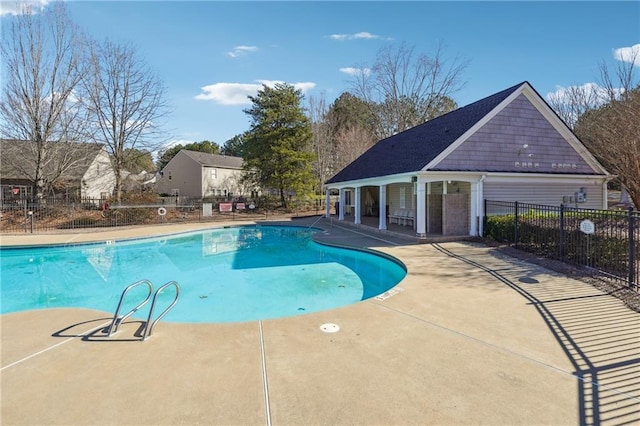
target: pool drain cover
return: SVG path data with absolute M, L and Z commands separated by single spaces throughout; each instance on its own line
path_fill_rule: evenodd
M 330 323 L 327 323 L 320 326 L 321 331 L 322 331 L 326 333 L 334 333 L 338 331 L 340 329 L 338 325 Z

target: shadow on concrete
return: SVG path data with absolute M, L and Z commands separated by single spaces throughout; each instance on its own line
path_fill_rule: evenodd
M 457 259 L 485 271 L 523 296 L 541 315 L 575 369 L 573 373 L 577 379 L 579 402 L 579 417 L 581 425 L 627 425 L 640 423 L 640 316 L 623 305 L 619 300 L 585 284 L 578 283 L 564 288 L 552 288 L 540 286 L 538 280 L 529 276 L 530 268 L 522 268 L 523 277 L 514 282 L 499 271 L 489 268 L 463 255 L 457 254 L 434 242 L 433 247 L 446 255 Z

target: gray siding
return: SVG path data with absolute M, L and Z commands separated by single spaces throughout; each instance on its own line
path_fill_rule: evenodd
M 198 198 L 202 197 L 202 187 L 201 166 L 195 161 L 181 151 L 173 157 L 163 170 L 164 174 L 158 183 L 158 192 L 171 194 L 173 189 L 178 189 L 181 196 L 194 197 Z
M 392 213 L 396 209 L 402 208 L 411 209 L 415 209 L 415 203 L 414 201 L 415 197 L 413 193 L 413 184 L 409 183 L 405 184 L 392 184 L 387 187 L 387 204 L 389 207 L 389 213 Z M 405 194 L 405 203 L 404 208 L 401 204 L 401 188 L 404 188 Z
M 524 95 L 520 95 L 436 166 L 432 170 L 523 172 L 566 174 L 598 174 L 546 119 Z
M 535 204 L 558 206 L 562 204 L 564 196 L 573 196 L 575 192 L 580 191 L 581 186 L 577 184 L 557 183 L 542 182 L 538 183 L 532 182 L 524 183 L 502 182 L 485 182 L 484 187 L 484 199 L 495 201 L 516 201 Z M 603 206 L 603 190 L 602 185 L 582 185 L 586 188 L 587 196 L 587 202 L 578 204 L 578 208 L 586 208 L 601 209 Z

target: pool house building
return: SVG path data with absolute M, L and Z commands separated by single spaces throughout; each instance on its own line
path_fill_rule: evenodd
M 455 236 L 481 236 L 485 200 L 522 202 L 558 206 L 564 203 L 586 208 L 602 209 L 607 207 L 607 183 L 612 177 L 528 82 L 523 82 L 507 89 L 380 141 L 326 182 L 326 216 L 331 212 L 330 193 L 339 192 L 337 219 L 363 226 L 374 224 L 380 230 L 387 230 L 388 225 L 410 227 L 420 239 L 430 235 Z

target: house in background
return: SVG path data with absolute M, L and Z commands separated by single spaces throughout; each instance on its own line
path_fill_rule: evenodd
M 378 229 L 386 231 L 388 222 L 412 226 L 420 238 L 428 234 L 477 236 L 482 234 L 482 219 L 484 215 L 484 200 L 515 201 L 556 206 L 564 204 L 586 208 L 605 209 L 607 205 L 607 183 L 612 177 L 592 155 L 527 81 L 493 95 L 380 141 L 325 183 L 327 191 L 326 214 L 330 214 L 329 195 L 331 191 L 339 191 L 338 220 L 345 220 L 345 214 L 352 213 L 355 224 L 360 224 L 364 215 L 377 216 Z
M 45 190 L 44 196 L 75 200 L 93 198 L 107 199 L 112 195 L 115 185 L 115 177 L 109 155 L 103 144 L 63 142 L 48 142 L 47 156 L 44 160 L 43 167 L 43 175 Z M 0 196 L 2 202 L 8 202 L 19 199 L 30 199 L 34 197 L 33 190 L 37 151 L 35 143 L 30 141 L 0 139 Z
M 193 198 L 199 198 L 223 196 L 223 197 L 245 195 L 242 184 L 243 168 L 243 158 L 237 157 L 206 153 L 182 149 L 167 164 L 161 172 L 156 184 L 158 193 Z

